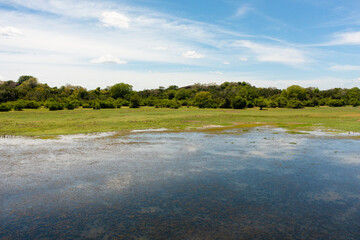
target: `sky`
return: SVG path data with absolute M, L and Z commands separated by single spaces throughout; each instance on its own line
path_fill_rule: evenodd
M 31 75 L 37 77 L 41 83 L 46 83 L 53 87 L 69 84 L 82 86 L 88 89 L 103 88 L 122 82 L 133 85 L 135 90 L 149 89 L 176 85 L 180 87 L 196 83 L 208 84 L 245 81 L 257 87 L 270 87 L 285 88 L 294 84 L 306 87 L 317 87 L 321 89 L 360 87 L 360 0 L 354 0 L 212 0 L 104 0 L 100 1 L 88 0 L 0 0 L 0 80 L 17 80 L 20 75 Z

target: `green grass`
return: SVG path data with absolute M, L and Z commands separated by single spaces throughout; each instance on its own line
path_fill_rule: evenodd
M 301 130 L 311 130 L 319 127 L 324 130 L 334 130 L 360 132 L 360 107 L 347 107 L 335 108 L 325 107 L 298 109 L 269 109 L 265 111 L 260 111 L 256 108 L 243 110 L 223 109 L 202 109 L 192 108 L 166 109 L 147 107 L 143 107 L 139 109 L 131 109 L 127 108 L 94 110 L 90 109 L 82 109 L 55 111 L 50 111 L 45 109 L 4 112 L 0 112 L 0 135 L 10 135 L 39 136 L 84 133 L 116 131 L 139 129 L 160 128 L 166 128 L 176 130 L 181 130 L 194 129 L 208 125 L 221 125 L 225 128 L 240 127 L 251 127 L 259 125 L 271 125 L 286 128 L 290 131 L 295 132 Z

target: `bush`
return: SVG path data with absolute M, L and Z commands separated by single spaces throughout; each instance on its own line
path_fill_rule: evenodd
M 294 99 L 290 100 L 287 104 L 287 108 L 299 109 L 303 108 L 303 105 L 301 101 L 299 100 Z
M 345 106 L 345 102 L 343 100 L 339 99 L 331 99 L 333 100 L 329 100 L 328 105 L 328 106 L 333 107 L 338 107 Z
M 66 102 L 65 104 L 65 108 L 69 110 L 72 110 L 76 108 L 77 106 L 77 102 L 73 101 L 69 101 L 71 102 Z
M 101 108 L 100 102 L 98 101 L 95 101 L 91 102 L 91 107 L 95 110 L 100 110 Z
M 349 104 L 353 106 L 354 107 L 356 107 L 360 105 L 360 101 L 356 99 L 350 99 L 349 102 Z
M 320 106 L 324 106 L 327 105 L 328 99 L 323 98 L 319 100 L 319 104 Z
M 12 109 L 10 105 L 6 103 L 2 103 L 1 105 L 0 103 L 0 112 L 7 112 L 11 110 Z
M 100 101 L 100 107 L 104 109 L 109 108 L 116 108 L 115 102 L 110 100 L 103 100 L 105 101 Z
M 173 109 L 179 109 L 177 108 L 181 107 L 181 105 L 178 101 L 173 99 L 174 100 L 170 100 L 169 103 L 169 107 Z
M 23 110 L 25 106 L 25 102 L 23 100 L 19 100 L 13 103 L 15 104 L 13 106 L 15 111 L 21 111 Z
M 47 101 L 45 104 L 45 108 L 46 106 L 50 111 L 63 110 L 64 108 L 63 104 L 59 102 L 52 100 L 51 101 Z
M 220 105 L 220 108 L 231 108 L 231 103 L 230 99 L 226 98 L 225 99 Z
M 85 108 L 92 108 L 92 107 L 91 103 L 87 102 L 86 102 L 82 104 L 82 107 Z
M 121 108 L 123 104 L 123 103 L 122 99 L 117 99 L 117 101 L 116 99 L 114 103 L 116 107 L 117 108 Z
M 129 106 L 130 102 L 124 99 L 121 99 L 121 105 L 124 106 Z
M 247 104 L 247 101 L 243 98 L 239 96 L 238 96 L 234 98 L 232 102 L 232 108 L 235 109 L 242 109 L 246 108 Z
M 274 108 L 278 107 L 277 106 L 277 102 L 273 100 L 270 100 L 269 103 L 269 107 Z
M 25 101 L 25 105 L 24 108 L 29 109 L 36 109 L 40 108 L 41 104 L 35 101 Z
M 132 108 L 139 108 L 140 106 L 141 99 L 140 98 L 137 94 L 135 94 L 130 98 L 130 102 L 129 107 Z
M 247 106 L 245 107 L 250 108 L 254 108 L 255 105 L 253 101 L 247 101 Z
M 203 91 L 198 93 L 197 93 L 195 97 L 195 105 L 200 108 L 213 108 L 214 106 L 214 101 L 211 96 L 210 92 L 207 92 Z
M 277 107 L 282 108 L 283 108 L 287 107 L 288 103 L 286 98 L 282 97 L 279 97 L 276 99 L 277 103 Z

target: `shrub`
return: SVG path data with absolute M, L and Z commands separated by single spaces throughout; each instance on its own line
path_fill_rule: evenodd
M 50 111 L 63 110 L 64 108 L 62 104 L 58 102 L 54 102 L 50 104 L 49 105 L 49 109 Z
M 141 101 L 140 97 L 136 94 L 135 94 L 130 98 L 130 102 L 129 107 L 132 108 L 139 108 L 140 106 L 140 101 Z
M 356 99 L 353 98 L 349 100 L 349 104 L 353 106 L 354 107 L 356 107 L 360 105 L 360 101 Z
M 328 106 L 333 107 L 340 107 L 345 105 L 344 101 L 340 99 L 331 99 L 333 100 L 329 100 L 328 105 Z
M 110 100 L 103 100 L 105 101 L 100 101 L 100 107 L 104 109 L 109 108 L 116 108 L 115 102 Z
M 92 107 L 91 103 L 87 102 L 86 102 L 82 104 L 82 107 L 85 108 L 92 108 Z
M 91 107 L 95 110 L 100 110 L 101 108 L 100 102 L 98 101 L 95 101 L 91 102 Z
M 277 105 L 276 101 L 272 100 L 270 100 L 269 103 L 269 107 L 274 108 L 278 107 L 277 106 Z
M 323 98 L 319 100 L 319 104 L 320 106 L 324 106 L 327 105 L 328 99 Z
M 254 108 L 255 105 L 253 101 L 247 101 L 247 106 L 245 107 L 250 108 Z
M 303 108 L 303 105 L 301 101 L 299 100 L 293 99 L 289 101 L 288 100 L 287 107 L 288 108 L 298 109 Z
M 123 98 L 121 102 L 122 106 L 129 106 L 130 102 L 124 99 Z
M 119 99 L 115 100 L 114 105 L 115 103 L 116 108 L 121 108 L 123 103 L 122 99 Z
M 72 110 L 76 108 L 77 106 L 77 102 L 73 101 L 70 101 L 65 103 L 65 108 L 69 109 L 67 110 Z
M 231 103 L 230 99 L 226 98 L 225 99 L 220 105 L 220 108 L 231 108 Z
M 13 106 L 15 111 L 21 111 L 23 110 L 25 106 L 25 102 L 23 100 L 19 100 L 13 103 L 15 104 Z
M 173 99 L 174 100 L 170 100 L 169 103 L 169 107 L 173 109 L 178 109 L 181 105 L 178 101 Z
M 200 108 L 210 108 L 214 107 L 214 102 L 211 96 L 210 92 L 207 92 L 203 91 L 198 93 L 197 93 L 195 97 L 195 105 Z
M 6 103 L 2 103 L 1 105 L 0 103 L 0 112 L 7 112 L 11 110 L 11 106 L 10 105 Z
M 25 101 L 25 105 L 24 108 L 29 109 L 36 109 L 40 108 L 41 104 L 35 101 Z
M 287 107 L 288 103 L 286 98 L 282 97 L 279 97 L 275 100 L 277 100 L 277 107 L 282 108 L 283 108 Z
M 246 108 L 247 104 L 247 101 L 243 98 L 239 96 L 238 96 L 234 98 L 232 102 L 232 105 L 233 109 L 242 109 Z
M 63 104 L 59 102 L 53 100 L 49 100 L 51 101 L 47 101 L 45 104 L 45 108 L 46 106 L 50 111 L 63 110 L 64 108 Z

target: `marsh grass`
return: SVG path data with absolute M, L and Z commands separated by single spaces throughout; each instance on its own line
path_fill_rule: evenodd
M 300 109 L 268 109 L 268 111 L 260 111 L 256 108 L 252 109 L 239 110 L 229 109 L 213 109 L 183 108 L 175 109 L 144 107 L 136 109 L 124 108 L 118 109 L 104 109 L 100 110 L 86 109 L 81 108 L 73 110 L 50 111 L 46 109 L 41 109 L 5 112 L 0 112 L 0 135 L 9 135 L 40 136 L 85 133 L 117 131 L 125 131 L 137 129 L 164 128 L 170 129 L 175 131 L 194 130 L 210 125 L 220 125 L 224 128 L 248 128 L 263 125 L 267 125 L 285 128 L 292 132 L 297 132 L 303 130 L 310 130 L 319 129 L 327 131 L 360 132 L 360 107 L 342 107 L 338 108 L 324 107 L 320 107 Z

